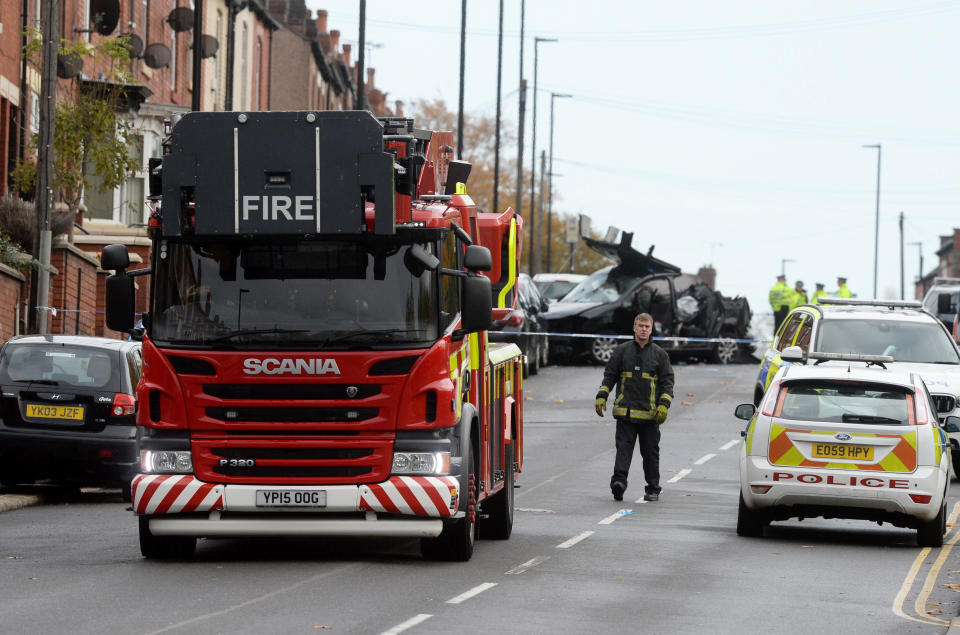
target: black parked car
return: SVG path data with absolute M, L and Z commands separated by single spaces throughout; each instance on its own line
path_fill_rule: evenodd
M 17 336 L 6 342 L 0 350 L 0 484 L 9 485 L 47 479 L 81 485 L 120 486 L 124 496 L 129 496 L 129 484 L 139 464 L 136 448 L 135 389 L 141 374 L 141 342 L 85 336 Z
M 715 338 L 745 338 L 752 315 L 745 297 L 729 298 L 713 290 L 696 276 L 680 272 L 678 267 L 631 249 L 630 242 L 632 235 L 626 233 L 620 245 L 584 238 L 587 244 L 620 264 L 599 270 L 585 279 L 559 302 L 551 304 L 549 312 L 542 316 L 546 329 L 552 333 L 597 334 L 594 338 L 554 336 L 550 337 L 551 357 L 556 360 L 573 361 L 582 359 L 605 365 L 616 346 L 625 341 L 613 335 L 631 336 L 633 320 L 640 311 L 651 314 L 654 320 L 654 336 L 688 338 L 684 341 L 672 340 L 658 343 L 674 358 L 687 357 L 705 358 L 720 362 L 732 362 L 746 359 L 749 345 L 730 342 L 702 341 Z
M 516 343 L 526 356 L 525 374 L 536 375 L 541 366 L 546 364 L 548 359 L 548 342 L 545 336 L 534 334 L 546 331 L 541 315 L 548 310 L 548 302 L 541 295 L 536 286 L 527 274 L 521 273 L 517 279 L 517 300 L 516 307 L 502 318 L 495 320 L 489 331 L 489 341 L 509 342 Z

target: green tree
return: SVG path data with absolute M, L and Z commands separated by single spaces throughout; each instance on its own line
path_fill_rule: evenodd
M 501 142 L 498 210 L 492 210 L 494 182 L 495 138 L 496 120 L 493 116 L 464 113 L 463 159 L 473 164 L 466 191 L 483 212 L 502 211 L 516 204 L 516 150 L 517 136 L 514 124 L 509 121 L 501 121 Z M 553 209 L 550 235 L 551 241 L 551 262 L 546 264 L 546 243 L 547 239 L 546 200 L 540 206 L 540 176 L 538 171 L 537 180 L 538 208 L 544 210 L 536 219 L 540 263 L 537 271 L 527 273 L 568 271 L 569 245 L 565 240 L 567 219 L 578 215 L 558 209 L 562 199 L 555 180 L 553 187 Z M 442 99 L 413 101 L 411 111 L 419 128 L 456 131 L 457 115 L 449 110 Z M 608 259 L 591 249 L 581 239 L 574 247 L 574 271 L 581 273 L 590 273 L 610 263 Z M 525 221 L 520 270 L 527 271 L 529 261 L 527 251 L 531 247 L 530 228 L 527 218 L 530 207 L 530 171 L 523 170 L 520 214 Z
M 91 180 L 96 180 L 95 191 L 105 192 L 119 187 L 127 177 L 139 167 L 139 161 L 129 150 L 137 135 L 132 118 L 125 113 L 126 91 L 131 79 L 127 38 L 109 38 L 93 44 L 82 41 L 62 41 L 59 56 L 70 63 L 93 67 L 102 75 L 100 81 L 83 83 L 79 73 L 67 91 L 59 91 L 54 132 L 55 160 L 53 186 L 59 201 L 66 205 L 71 219 L 75 216 L 83 199 L 85 189 L 91 186 Z M 36 179 L 36 162 L 26 161 L 16 167 L 13 173 L 14 186 L 22 193 L 32 192 Z M 27 34 L 31 38 L 24 51 L 26 58 L 38 63 L 41 50 L 40 31 L 32 30 Z M 30 152 L 35 154 L 37 140 L 34 136 L 29 143 Z

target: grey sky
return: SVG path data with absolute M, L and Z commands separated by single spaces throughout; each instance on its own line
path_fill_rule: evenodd
M 746 294 L 756 311 L 770 310 L 765 298 L 785 257 L 788 281 L 824 282 L 830 291 L 841 273 L 860 297 L 872 296 L 877 151 L 860 145 L 882 143 L 879 296 L 899 297 L 899 212 L 904 211 L 906 241 L 922 241 L 925 270 L 934 266 L 939 235 L 960 224 L 960 97 L 958 93 L 960 2 L 939 0 L 814 1 L 793 3 L 758 0 L 651 2 L 526 0 L 525 77 L 533 84 L 533 36 L 556 37 L 561 41 L 539 45 L 538 150 L 547 148 L 550 92 L 574 94 L 574 99 L 556 101 L 554 151 L 555 190 L 563 199 L 558 208 L 588 214 L 598 230 L 610 225 L 635 232 L 634 244 L 691 271 L 710 261 L 718 268 L 718 287 L 728 295 Z M 405 3 L 367 0 L 369 63 L 377 69 L 377 84 L 391 100 L 442 97 L 455 111 L 458 94 L 460 2 L 456 0 L 415 0 Z M 498 1 L 469 0 L 465 110 L 495 113 Z M 503 117 L 517 121 L 520 0 L 504 0 Z M 357 41 L 358 0 L 308 0 L 309 7 L 328 9 L 330 28 L 340 28 L 346 41 Z M 906 249 L 906 296 L 918 271 L 918 247 Z M 532 94 L 528 100 L 525 163 L 529 167 Z

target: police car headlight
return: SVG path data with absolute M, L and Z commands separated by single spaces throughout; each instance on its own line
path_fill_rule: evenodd
M 420 475 L 445 475 L 450 473 L 450 452 L 394 452 L 391 472 L 395 474 Z
M 192 473 L 193 469 L 191 451 L 141 450 L 141 473 Z

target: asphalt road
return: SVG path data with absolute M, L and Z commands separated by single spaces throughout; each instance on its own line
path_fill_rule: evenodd
M 944 633 L 957 613 L 960 583 L 960 553 L 952 551 L 958 529 L 951 526 L 944 549 L 919 549 L 913 531 L 859 521 L 817 520 L 776 522 L 762 539 L 739 538 L 735 533 L 741 422 L 731 415 L 736 404 L 750 401 L 755 365 L 721 366 L 677 366 L 677 394 L 662 436 L 663 493 L 660 502 L 644 504 L 639 455 L 635 459 L 632 482 L 622 503 L 614 502 L 607 488 L 613 460 L 613 419 L 595 416 L 592 401 L 602 373 L 598 367 L 550 367 L 526 381 L 525 470 L 518 482 L 514 535 L 509 541 L 481 541 L 469 563 L 424 562 L 414 540 L 203 540 L 191 562 L 147 562 L 139 556 L 135 518 L 115 493 L 88 493 L 0 514 L 0 633 L 287 633 L 327 631 L 349 633 L 549 632 L 554 633 L 753 633 L 757 632 Z M 958 511 L 960 488 L 954 487 L 949 506 Z

